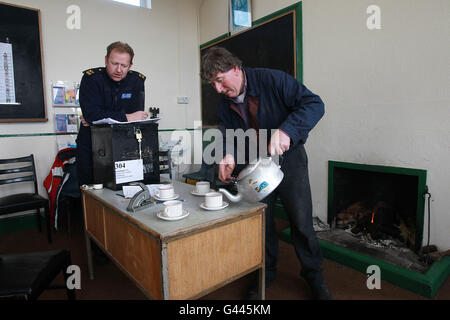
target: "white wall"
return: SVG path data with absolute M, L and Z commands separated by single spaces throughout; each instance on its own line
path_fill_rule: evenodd
M 450 96 L 448 76 L 450 49 L 448 45 L 450 3 L 446 0 L 396 0 L 304 0 L 303 5 L 303 56 L 305 85 L 321 96 L 325 103 L 326 114 L 312 132 L 306 145 L 309 156 L 311 185 L 313 194 L 314 214 L 325 220 L 327 209 L 328 160 L 423 169 L 427 170 L 427 182 L 433 199 L 431 207 L 431 242 L 443 250 L 450 248 L 449 182 L 450 176 Z M 219 0 L 205 0 L 200 9 L 200 41 L 204 43 L 226 33 L 228 28 L 227 11 L 217 4 Z M 253 21 L 297 2 L 291 1 L 253 0 Z M 366 23 L 368 16 L 365 9 L 373 4 L 381 8 L 381 30 L 368 30 Z M 427 224 L 425 218 L 424 243 L 427 236 Z M 215 24 L 210 22 L 214 16 Z
M 303 42 L 304 82 L 314 92 L 319 93 L 326 105 L 326 115 L 311 133 L 307 146 L 310 162 L 310 174 L 315 214 L 325 220 L 327 207 L 327 160 L 333 160 L 424 169 L 428 172 L 427 183 L 432 194 L 431 241 L 443 250 L 450 248 L 450 216 L 446 212 L 450 206 L 449 187 L 450 169 L 448 165 L 450 158 L 450 94 L 448 88 L 448 58 L 450 54 L 448 44 L 448 26 L 450 3 L 446 0 L 375 0 L 304 0 L 303 5 Z M 48 123 L 0 123 L 0 135 L 28 133 L 49 133 L 55 131 L 52 116 L 50 84 L 54 80 L 80 81 L 81 71 L 90 67 L 103 65 L 106 45 L 119 39 L 130 43 L 136 52 L 134 68 L 146 75 L 146 106 L 160 106 L 162 119 L 160 128 L 192 128 L 195 120 L 200 120 L 199 45 L 226 33 L 228 28 L 228 9 L 226 0 L 152 0 L 152 10 L 145 10 L 103 0 L 9 0 L 8 2 L 40 9 L 41 13 L 47 101 Z M 56 140 L 54 136 L 0 138 L 0 157 L 12 157 L 31 152 L 35 154 L 40 182 L 45 178 L 56 154 Z M 292 0 L 253 0 L 253 21 L 296 2 Z M 66 8 L 72 4 L 80 5 L 82 13 L 81 30 L 70 31 L 66 27 Z M 376 3 L 381 9 L 382 29 L 370 31 L 366 27 L 366 7 Z M 188 96 L 191 101 L 189 105 L 176 105 L 176 96 Z M 427 237 L 425 220 L 424 241 Z
M 152 0 L 152 10 L 139 8 L 106 0 L 6 0 L 11 3 L 41 10 L 42 35 L 48 122 L 34 123 L 0 123 L 0 159 L 34 153 L 37 166 L 38 176 L 40 183 L 46 177 L 56 155 L 57 149 L 55 136 L 9 137 L 2 139 L 1 135 L 52 133 L 55 129 L 51 99 L 51 83 L 56 80 L 81 81 L 82 71 L 92 67 L 103 66 L 107 45 L 118 40 L 127 42 L 133 47 L 135 54 L 133 69 L 146 75 L 146 107 L 153 106 L 159 107 L 161 111 L 160 129 L 193 128 L 195 121 L 200 119 L 199 39 L 198 20 L 198 12 L 199 0 Z M 65 11 L 69 5 L 78 5 L 81 10 L 81 30 L 70 30 L 65 26 L 69 15 Z M 176 96 L 187 96 L 191 100 L 188 105 L 176 103 Z M 41 194 L 47 195 L 41 183 L 39 184 Z M 163 132 L 163 139 L 169 136 Z

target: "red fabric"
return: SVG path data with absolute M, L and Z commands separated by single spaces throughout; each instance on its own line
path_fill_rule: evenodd
M 59 151 L 52 166 L 48 175 L 44 180 L 43 184 L 48 193 L 50 204 L 50 219 L 51 225 L 53 225 L 55 216 L 56 204 L 59 188 L 60 183 L 63 179 L 64 173 L 64 165 L 66 161 L 70 160 L 73 156 L 69 151 L 75 151 L 75 148 L 66 148 Z M 67 153 L 71 156 L 64 157 L 64 153 L 68 152 Z

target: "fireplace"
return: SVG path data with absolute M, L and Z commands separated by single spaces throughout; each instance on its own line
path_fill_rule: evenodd
M 385 237 L 393 238 L 403 243 L 414 251 L 418 251 L 422 245 L 424 206 L 424 195 L 426 188 L 426 170 L 349 163 L 329 161 L 329 189 L 328 224 L 339 227 L 353 224 L 353 234 L 361 233 L 375 240 Z
M 430 298 L 434 296 L 450 274 L 450 259 L 442 259 L 429 265 L 417 252 L 422 243 L 425 202 L 425 194 L 430 199 L 426 182 L 426 171 L 424 170 L 329 161 L 328 207 L 327 224 L 315 216 L 312 222 L 324 257 L 367 274 L 368 266 L 379 266 L 381 278 L 395 285 Z M 291 242 L 290 228 L 285 228 L 280 235 L 282 240 Z M 284 211 L 277 206 L 277 213 L 281 219 L 286 219 Z
M 318 238 L 335 244 L 414 271 L 425 272 L 428 266 L 420 260 L 416 253 L 421 248 L 423 233 L 424 209 L 424 199 L 423 195 L 426 191 L 426 170 L 351 163 L 343 162 L 329 161 L 328 208 L 327 221 L 331 228 L 328 232 L 318 232 Z

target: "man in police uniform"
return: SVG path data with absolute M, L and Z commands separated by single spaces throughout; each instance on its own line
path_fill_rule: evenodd
M 92 157 L 91 134 L 90 126 L 94 121 L 106 118 L 111 118 L 123 122 L 140 120 L 144 120 L 148 118 L 148 114 L 144 111 L 145 91 L 144 86 L 145 76 L 137 72 L 131 70 L 134 54 L 133 50 L 128 44 L 120 42 L 114 42 L 107 47 L 107 54 L 105 57 L 105 67 L 94 68 L 85 71 L 80 84 L 80 90 L 79 97 L 82 114 L 82 125 L 78 134 L 77 141 L 77 166 L 78 178 L 80 185 L 94 183 L 93 178 L 93 166 Z

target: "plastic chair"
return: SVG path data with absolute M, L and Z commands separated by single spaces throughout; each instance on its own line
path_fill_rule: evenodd
M 170 180 L 172 180 L 172 167 L 171 150 L 159 150 L 159 160 L 160 170 L 160 174 L 163 174 L 168 173 L 169 175 Z
M 55 250 L 51 251 L 16 254 L 4 254 L 0 255 L 0 299 L 14 299 L 35 300 L 47 289 L 66 289 L 68 300 L 75 300 L 75 289 L 69 289 L 66 284 L 68 279 L 67 268 L 72 264 L 69 250 Z M 50 285 L 61 271 L 64 276 L 65 285 Z
M 9 187 L 10 184 L 22 182 L 32 182 L 34 189 L 34 193 L 20 193 L 4 196 L 0 198 L 0 215 L 15 213 L 30 210 L 35 210 L 37 218 L 39 232 L 42 232 L 41 223 L 41 218 L 40 209 L 43 208 L 44 210 L 47 229 L 48 242 L 52 243 L 49 210 L 49 201 L 38 194 L 37 182 L 34 158 L 32 154 L 30 156 L 8 159 L 0 159 L 0 185 L 4 188 Z

